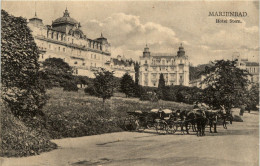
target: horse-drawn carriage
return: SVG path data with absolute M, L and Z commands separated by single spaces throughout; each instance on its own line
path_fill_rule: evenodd
M 128 112 L 127 111 L 128 115 L 124 122 L 125 129 L 127 130 L 142 131 L 146 129 L 154 129 L 157 133 L 164 134 L 173 134 L 177 131 L 181 131 L 182 135 L 186 131 L 187 134 L 189 134 L 189 130 L 196 131 L 198 136 L 203 134 L 204 136 L 205 128 L 208 124 L 210 128 L 210 132 L 212 132 L 211 128 L 214 128 L 214 132 L 217 132 L 216 129 L 217 122 L 221 119 L 224 128 L 226 129 L 226 120 L 230 120 L 232 124 L 232 119 L 228 118 L 230 115 L 221 111 L 195 109 L 191 110 L 183 110 L 157 109 L 153 109 L 150 111 L 140 111 L 140 110 L 132 112 Z
M 152 129 L 156 130 L 157 133 L 170 134 L 174 134 L 178 129 L 182 129 L 180 130 L 183 131 L 184 120 L 181 116 L 180 114 L 180 110 L 174 111 L 167 109 L 162 110 L 158 109 L 152 109 L 152 110 L 148 112 L 140 111 L 140 110 L 132 112 L 127 112 L 129 116 L 125 119 L 124 124 L 126 130 L 129 130 L 142 131 L 146 129 Z M 187 126 L 190 128 L 190 125 Z

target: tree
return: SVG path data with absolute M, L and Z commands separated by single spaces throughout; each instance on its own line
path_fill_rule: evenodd
M 134 95 L 135 91 L 135 84 L 131 76 L 127 73 L 125 73 L 121 79 L 120 85 L 121 91 L 121 92 L 125 93 L 126 97 L 129 97 Z
M 70 90 L 77 91 L 78 89 L 76 83 L 77 79 L 74 79 L 73 75 L 73 70 L 71 66 L 68 66 L 70 65 L 62 60 L 63 59 L 57 58 L 47 58 L 42 64 L 42 69 L 40 72 L 40 76 L 46 87 L 50 88 L 55 87 L 63 87 L 65 91 L 66 90 Z
M 112 72 L 108 71 L 104 70 L 106 69 L 101 69 L 101 71 L 95 73 L 95 77 L 96 76 L 93 81 L 93 86 L 89 88 L 92 88 L 92 94 L 96 96 L 103 99 L 103 107 L 106 99 L 110 99 L 113 95 L 114 77 Z
M 42 113 L 41 109 L 47 101 L 47 97 L 45 93 L 45 89 L 40 80 L 39 79 L 39 65 L 38 61 L 39 55 L 39 51 L 30 32 L 30 29 L 28 28 L 26 19 L 19 17 L 15 17 L 10 15 L 5 11 L 1 9 L 1 23 L 2 21 L 1 30 L 1 82 L 2 98 L 7 104 L 11 109 L 12 113 L 16 116 L 23 117 L 34 116 L 38 113 Z
M 247 109 L 250 110 L 257 110 L 257 107 L 255 106 L 259 105 L 259 83 L 255 83 L 257 84 L 253 84 L 251 88 L 249 90 L 247 94 L 247 103 L 246 101 Z
M 158 88 L 157 92 L 159 99 L 163 99 L 164 97 L 164 95 L 165 91 L 164 93 L 165 89 L 165 82 L 163 74 L 161 72 L 159 80 Z
M 139 83 L 139 75 L 140 65 L 137 61 L 135 64 L 134 62 L 135 76 L 135 84 L 138 85 Z
M 208 87 L 203 90 L 203 101 L 208 104 L 217 108 L 219 108 L 222 104 L 226 109 L 230 109 L 233 106 L 239 106 L 245 103 L 246 98 L 246 94 L 249 82 L 247 78 L 249 73 L 245 70 L 240 69 L 236 67 L 236 61 L 231 61 L 219 60 L 221 61 L 217 61 L 215 65 L 211 67 L 205 68 L 205 72 L 207 75 L 202 84 L 206 84 L 207 86 Z

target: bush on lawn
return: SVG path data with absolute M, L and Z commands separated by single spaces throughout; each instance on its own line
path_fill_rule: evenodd
M 67 81 L 67 83 L 63 85 L 63 90 L 66 91 L 78 91 L 79 88 L 78 88 L 76 83 L 72 81 Z
M 238 122 L 243 122 L 243 118 L 242 120 L 241 116 L 235 115 L 233 115 L 233 121 Z
M 41 132 L 37 131 L 33 128 L 28 127 L 20 120 L 11 113 L 10 109 L 4 106 L 1 106 L 1 147 L 0 156 L 12 157 L 14 156 L 19 157 L 39 154 L 39 153 L 52 150 L 53 149 L 57 148 L 57 144 L 50 142 L 48 136 L 46 136 L 46 133 Z

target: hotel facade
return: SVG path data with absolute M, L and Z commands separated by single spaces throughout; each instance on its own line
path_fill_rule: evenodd
M 158 87 L 159 80 L 160 74 L 163 74 L 166 86 L 167 85 L 178 85 L 189 86 L 189 59 L 187 55 L 185 55 L 184 47 L 181 45 L 178 50 L 177 55 L 167 54 L 154 54 L 150 53 L 149 49 L 146 44 L 146 47 L 144 48 L 143 55 L 140 59 L 140 64 L 139 83 L 140 85 L 145 86 L 154 87 Z
M 120 77 L 122 74 L 122 72 L 129 72 L 132 76 L 135 72 L 133 67 L 128 65 L 124 63 L 118 63 L 114 66 L 111 56 L 110 44 L 106 38 L 101 34 L 99 38 L 93 39 L 88 38 L 84 33 L 81 28 L 80 22 L 77 21 L 71 17 L 67 9 L 66 9 L 62 17 L 56 19 L 52 21 L 52 25 L 44 25 L 42 19 L 38 18 L 36 14 L 33 18 L 29 19 L 28 25 L 30 28 L 35 41 L 40 51 L 40 55 L 39 60 L 40 62 L 44 61 L 49 58 L 61 58 L 73 68 L 73 75 L 87 76 L 93 79 L 94 75 L 94 71 L 98 71 L 102 68 L 115 72 L 115 76 Z M 116 70 L 120 70 L 120 72 Z

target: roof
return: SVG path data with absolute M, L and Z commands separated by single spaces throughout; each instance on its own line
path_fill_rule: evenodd
M 245 62 L 246 64 L 246 66 L 259 66 L 259 63 L 257 62 Z
M 63 17 L 57 18 L 57 19 L 53 21 L 52 25 L 65 24 L 71 24 L 74 25 L 79 23 L 74 19 L 69 16 L 69 13 L 67 9 L 66 9 L 64 13 Z
M 176 57 L 176 55 L 164 53 L 152 53 L 151 56 L 155 58 L 171 58 Z
M 126 66 L 130 66 L 131 65 L 127 62 L 122 60 L 120 60 L 113 58 L 112 60 L 114 65 L 117 65 L 122 66 L 122 65 Z

